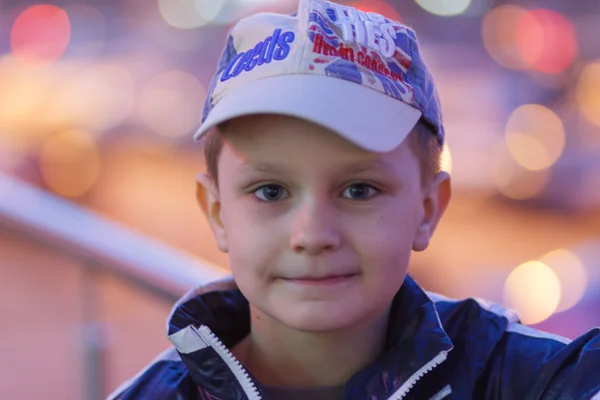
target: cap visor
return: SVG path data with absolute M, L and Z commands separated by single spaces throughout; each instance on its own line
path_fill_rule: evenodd
M 304 119 L 334 131 L 347 140 L 364 149 L 375 152 L 387 152 L 396 148 L 408 135 L 421 117 L 422 113 L 416 109 L 397 99 L 356 83 L 341 79 L 319 75 L 299 74 L 275 76 L 261 79 L 230 90 L 216 104 L 193 138 L 198 139 L 211 128 L 230 119 L 255 114 L 273 114 L 290 116 Z

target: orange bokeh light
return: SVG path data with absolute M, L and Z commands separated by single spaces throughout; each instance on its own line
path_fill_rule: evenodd
M 491 57 L 500 65 L 506 68 L 521 70 L 528 68 L 521 56 L 517 46 L 518 37 L 516 28 L 523 15 L 527 13 L 526 9 L 522 7 L 514 5 L 502 5 L 493 9 L 486 14 L 482 22 L 482 39 L 485 47 Z
M 16 18 L 11 31 L 11 45 L 14 55 L 23 63 L 29 66 L 41 66 L 54 62 L 64 53 L 70 40 L 71 30 L 69 18 L 65 10 L 59 7 L 51 5 L 36 5 L 25 10 Z
M 519 52 L 523 60 L 531 69 L 548 74 L 559 74 L 568 68 L 575 58 L 578 50 L 576 33 L 572 23 L 564 16 L 551 10 L 539 9 L 524 13 L 517 23 L 516 30 L 517 43 Z
M 95 139 L 88 133 L 76 130 L 67 130 L 48 138 L 41 148 L 40 157 L 40 172 L 44 182 L 51 190 L 65 197 L 78 197 L 88 192 L 94 185 L 99 175 L 101 163 L 100 153 Z
M 576 94 L 579 107 L 582 114 L 589 122 L 599 127 L 600 127 L 600 60 L 586 66 L 583 70 L 578 81 Z
M 361 1 L 352 2 L 351 6 L 359 10 L 366 12 L 373 12 L 382 15 L 388 19 L 394 21 L 401 22 L 402 20 L 401 16 L 395 9 L 395 8 L 383 1 L 379 0 L 361 0 Z

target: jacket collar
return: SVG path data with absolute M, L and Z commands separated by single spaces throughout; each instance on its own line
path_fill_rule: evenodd
M 352 393 L 351 398 L 387 398 L 420 369 L 438 355 L 452 350 L 452 343 L 443 328 L 433 302 L 411 277 L 407 276 L 401 288 L 393 299 L 387 335 L 386 351 L 376 362 L 357 373 L 347 384 L 347 393 Z M 250 315 L 248 302 L 239 290 L 232 278 L 228 278 L 196 289 L 190 292 L 176 304 L 167 324 L 168 334 L 170 336 L 191 325 L 198 326 L 206 325 L 229 349 L 250 332 Z M 193 370 L 198 368 L 191 357 L 182 357 L 193 377 Z M 200 386 L 210 386 L 209 375 L 203 374 L 202 382 L 195 382 Z

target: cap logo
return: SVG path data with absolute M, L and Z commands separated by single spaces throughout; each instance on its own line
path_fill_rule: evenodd
M 340 57 L 348 61 L 359 64 L 369 70 L 380 74 L 399 82 L 403 80 L 399 72 L 394 72 L 376 57 L 373 57 L 359 50 L 355 56 L 355 49 L 351 47 L 346 47 L 340 41 L 338 49 L 327 42 L 321 34 L 316 34 L 314 38 L 313 48 L 313 52 L 322 55 Z
M 259 42 L 251 49 L 245 52 L 241 52 L 234 57 L 226 66 L 220 79 L 221 82 L 225 82 L 230 79 L 239 75 L 245 71 L 250 72 L 258 66 L 269 64 L 274 61 L 280 61 L 286 59 L 290 52 L 290 44 L 294 42 L 296 36 L 294 32 L 288 31 L 282 33 L 282 29 L 276 29 L 272 35 Z
M 388 20 L 380 14 L 362 11 L 330 2 L 313 0 L 309 14 L 308 35 L 312 43 L 313 63 L 324 66 L 325 73 L 330 76 L 335 76 L 358 83 L 381 87 L 384 93 L 410 104 L 414 97 L 414 89 L 407 82 L 406 75 L 412 63 L 410 44 L 412 40 L 406 28 L 401 24 Z M 316 65 L 308 65 L 311 70 L 317 69 Z
M 382 15 L 371 12 L 367 13 L 351 7 L 345 7 L 338 4 L 330 3 L 331 7 L 327 13 L 330 21 L 342 28 L 342 37 L 345 42 L 350 43 L 355 43 L 361 46 L 368 47 L 375 51 L 379 51 L 387 60 L 392 59 L 396 51 L 395 38 L 396 40 L 396 31 L 394 25 L 386 20 Z

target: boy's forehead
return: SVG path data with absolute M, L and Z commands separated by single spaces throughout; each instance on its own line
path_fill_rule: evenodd
M 307 169 L 325 165 L 335 170 L 343 170 L 349 173 L 357 173 L 371 171 L 391 172 L 398 168 L 406 151 L 404 143 L 389 153 L 377 153 L 360 148 L 329 129 L 298 118 L 273 115 L 255 115 L 232 120 L 221 130 L 224 137 L 224 151 L 230 155 L 221 158 L 236 169 L 236 173 L 283 172 L 300 167 Z
M 295 117 L 271 114 L 261 114 L 257 115 L 250 115 L 229 120 L 224 126 L 221 131 L 224 135 L 225 141 L 234 146 L 257 144 L 262 146 L 291 144 L 302 141 L 309 142 L 339 141 L 341 145 L 351 146 L 351 143 L 334 132 L 324 127 L 303 119 Z
M 378 158 L 379 154 L 360 148 L 334 131 L 325 127 L 297 117 L 268 114 L 246 116 L 230 120 L 221 131 L 224 138 L 224 143 L 235 151 L 256 151 L 261 154 L 261 158 L 268 159 L 270 155 L 274 156 L 282 152 L 303 152 L 307 147 L 316 148 L 321 151 L 332 150 L 341 158 L 353 159 L 358 156 Z

